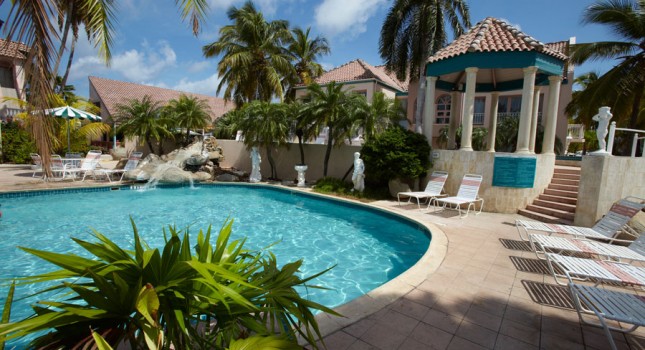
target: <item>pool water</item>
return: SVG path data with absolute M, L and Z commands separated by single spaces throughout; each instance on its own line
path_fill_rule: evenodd
M 38 196 L 0 199 L 2 206 L 0 253 L 3 262 L 0 266 L 0 278 L 5 279 L 0 291 L 0 302 L 4 303 L 7 292 L 6 279 L 51 271 L 56 267 L 19 250 L 16 246 L 86 255 L 69 237 L 95 241 L 90 232 L 95 229 L 126 249 L 132 249 L 132 230 L 129 218 L 133 218 L 143 239 L 152 247 L 162 248 L 164 243 L 162 229 L 170 224 L 181 228 L 190 227 L 191 241 L 195 242 L 198 231 L 212 225 L 216 234 L 227 218 L 234 219 L 232 239 L 247 238 L 245 248 L 250 249 L 261 249 L 278 242 L 270 248 L 281 264 L 303 258 L 302 276 L 309 276 L 336 264 L 332 270 L 311 282 L 331 289 L 302 289 L 303 295 L 326 306 L 335 307 L 360 296 L 392 279 L 416 263 L 427 250 L 430 240 L 428 231 L 416 223 L 371 208 L 280 189 L 258 186 L 218 185 L 213 186 L 161 188 L 145 191 L 129 190 L 49 194 Z M 30 314 L 31 310 L 26 301 L 14 301 L 12 320 L 18 320 Z M 37 286 L 30 290 L 24 285 L 16 290 L 16 299 L 43 287 Z

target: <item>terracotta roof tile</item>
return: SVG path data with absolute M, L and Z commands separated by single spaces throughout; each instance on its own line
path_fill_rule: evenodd
M 100 99 L 102 104 L 111 115 L 116 110 L 115 106 L 120 103 L 124 103 L 128 100 L 135 99 L 140 99 L 148 94 L 153 100 L 164 104 L 173 99 L 177 99 L 183 94 L 206 100 L 211 109 L 213 120 L 219 117 L 228 111 L 234 108 L 233 102 L 225 103 L 223 99 L 206 95 L 191 93 L 145 85 L 90 76 L 89 79 L 90 83 L 94 88 Z
M 428 58 L 427 62 L 430 63 L 472 52 L 493 52 L 516 51 L 537 51 L 550 56 L 563 60 L 567 59 L 566 54 L 560 50 L 561 46 L 552 46 L 546 45 L 521 31 L 505 21 L 496 18 L 488 17 L 474 26 L 466 33 L 461 36 L 444 48 L 440 50 L 434 55 Z
M 0 56 L 15 58 L 25 60 L 27 57 L 27 53 L 29 50 L 28 46 L 20 42 L 9 41 L 4 39 L 0 39 Z
M 375 79 L 381 81 L 383 83 L 401 91 L 407 91 L 408 85 L 407 81 L 403 82 L 399 81 L 394 74 L 386 72 L 385 67 L 383 66 L 373 66 L 360 59 L 356 59 L 326 72 L 314 81 L 322 85 L 333 81 L 340 82 L 346 82 L 362 80 Z

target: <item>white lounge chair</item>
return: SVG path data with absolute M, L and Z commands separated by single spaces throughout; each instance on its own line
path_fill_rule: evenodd
M 610 241 L 608 242 L 621 241 L 617 237 L 618 233 L 623 232 L 635 237 L 636 233 L 627 224 L 633 217 L 645 207 L 645 199 L 631 196 L 623 199 L 613 205 L 608 213 L 591 228 L 576 226 L 556 224 L 551 224 L 534 221 L 522 220 L 516 220 L 516 225 L 519 235 L 522 240 L 527 241 L 529 233 L 534 231 L 550 235 L 554 233 L 561 234 L 571 235 L 579 237 L 591 238 Z
M 581 322 L 586 324 L 603 328 L 612 349 L 617 349 L 612 336 L 611 330 L 627 333 L 632 332 L 641 326 L 645 325 L 645 300 L 642 296 L 573 283 L 569 283 L 569 288 L 571 292 L 575 307 Z M 590 322 L 583 316 L 588 314 L 594 314 L 598 317 L 599 323 Z M 617 326 L 610 326 L 607 322 L 607 320 L 617 321 L 621 323 Z M 628 325 L 628 327 L 622 327 L 622 325 Z
M 554 253 L 558 254 L 567 253 L 585 253 L 597 256 L 600 260 L 617 261 L 645 261 L 645 233 L 630 243 L 629 246 L 625 246 L 603 243 L 594 240 L 549 236 L 538 234 L 529 234 L 529 242 L 538 259 L 546 259 L 545 253 Z
M 417 191 L 399 192 L 397 195 L 398 202 L 400 206 L 401 196 L 408 197 L 408 204 L 412 198 L 416 198 L 419 209 L 420 209 L 420 199 L 428 199 L 428 207 L 439 197 L 445 196 L 448 194 L 443 193 L 443 188 L 446 181 L 448 177 L 448 173 L 443 171 L 434 171 L 431 175 L 429 180 L 424 191 Z
M 471 207 L 476 211 L 475 203 L 480 202 L 480 211 L 475 213 L 477 214 L 481 213 L 484 204 L 484 200 L 477 195 L 482 181 L 482 176 L 475 174 L 465 174 L 463 178 L 457 194 L 456 196 L 444 198 L 437 198 L 435 202 L 442 203 L 445 210 L 449 207 L 452 209 L 457 209 L 459 213 L 460 218 L 464 218 L 468 215 Z M 462 217 L 461 214 L 461 205 L 467 204 L 467 209 L 466 214 Z
M 36 173 L 41 172 L 42 172 L 42 160 L 39 154 L 35 153 L 30 153 L 30 157 L 31 157 L 33 163 L 34 163 L 31 168 L 34 170 L 32 177 L 35 177 Z
M 67 174 L 73 175 L 73 180 L 77 176 L 83 175 L 81 181 L 84 181 L 87 176 L 91 174 L 95 179 L 95 170 L 99 163 L 102 152 L 94 150 L 90 150 L 87 154 L 85 158 L 81 160 L 80 166 L 74 168 L 73 164 L 67 164 L 64 169 L 63 178 Z
M 134 170 L 137 166 L 142 157 L 143 153 L 141 152 L 132 152 L 128 158 L 128 160 L 123 169 L 99 169 L 95 171 L 98 173 L 105 174 L 109 181 L 112 182 L 112 175 L 117 174 L 121 174 L 119 181 L 122 181 L 124 176 L 127 171 Z
M 575 280 L 582 281 L 592 281 L 597 285 L 602 282 L 620 283 L 625 285 L 638 286 L 645 286 L 645 268 L 628 264 L 615 262 L 601 261 L 561 255 L 550 253 L 546 253 L 546 258 L 550 272 L 558 285 L 567 285 Z

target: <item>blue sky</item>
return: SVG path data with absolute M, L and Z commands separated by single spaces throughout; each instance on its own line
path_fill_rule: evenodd
M 69 83 L 75 85 L 78 95 L 88 96 L 88 75 L 145 84 L 210 95 L 214 95 L 219 81 L 216 71 L 218 58 L 205 59 L 201 52 L 202 46 L 217 40 L 219 28 L 229 23 L 225 11 L 231 6 L 241 6 L 245 0 L 209 0 L 210 12 L 199 36 L 194 38 L 187 23 L 182 23 L 174 0 L 119 0 L 118 4 L 116 30 L 112 51 L 113 57 L 110 67 L 106 67 L 98 58 L 95 50 L 82 34 L 78 43 Z M 286 19 L 292 26 L 311 27 L 314 34 L 325 36 L 330 42 L 331 54 L 319 60 L 327 70 L 357 58 L 374 65 L 383 64 L 378 53 L 378 42 L 381 25 L 393 0 L 255 0 L 256 5 L 268 19 Z M 576 37 L 578 43 L 612 39 L 612 34 L 604 27 L 593 25 L 582 25 L 580 21 L 583 10 L 593 2 L 585 0 L 468 0 L 473 24 L 489 16 L 504 19 L 517 26 L 526 33 L 545 43 Z M 612 67 L 612 62 L 598 62 L 576 67 L 576 75 L 594 70 L 602 73 Z M 6 18 L 9 2 L 5 2 L 0 11 L 1 18 Z

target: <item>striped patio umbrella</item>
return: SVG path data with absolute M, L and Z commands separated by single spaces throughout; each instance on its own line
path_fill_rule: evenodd
M 84 111 L 68 106 L 64 106 L 45 110 L 45 114 L 58 118 L 71 119 L 87 119 L 91 121 L 100 121 L 103 119 L 101 117 L 88 112 Z M 67 132 L 68 150 L 69 153 L 71 149 L 70 144 L 70 130 L 69 123 L 67 123 Z

